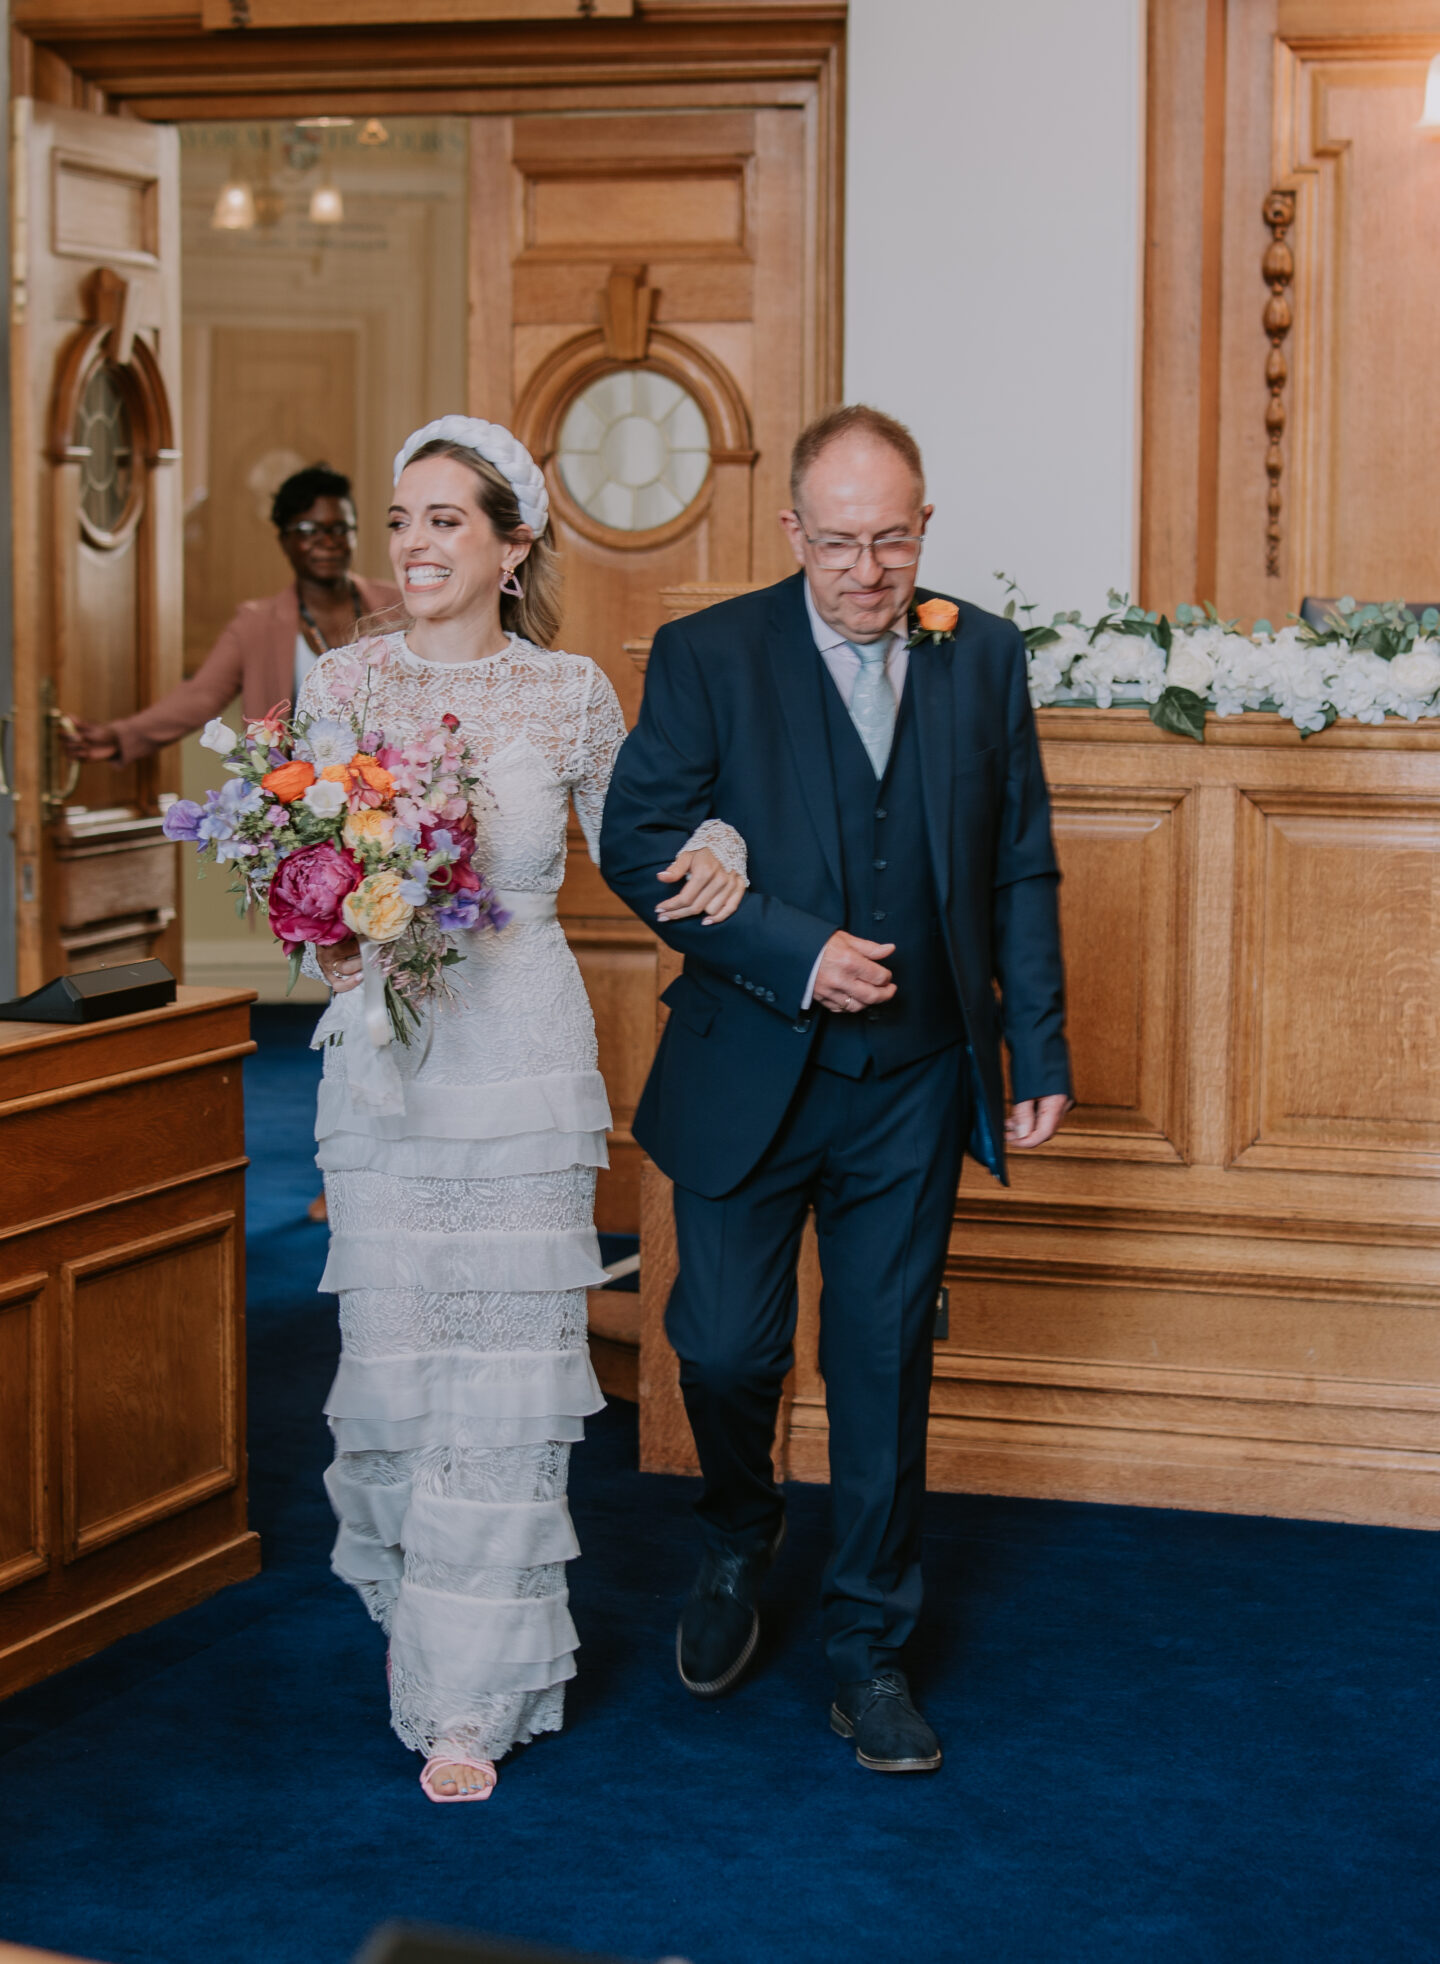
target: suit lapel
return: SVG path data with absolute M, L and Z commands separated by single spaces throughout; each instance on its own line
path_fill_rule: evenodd
M 925 639 L 910 650 L 906 687 L 913 692 L 925 819 L 940 907 L 947 905 L 950 892 L 954 742 L 953 678 L 950 667 L 956 656 L 956 642 L 949 641 L 936 645 Z
M 784 583 L 776 594 L 767 641 L 767 652 L 793 752 L 797 774 L 815 831 L 838 893 L 843 895 L 844 883 L 835 780 L 825 724 L 820 657 L 816 651 L 804 599 L 803 578 L 799 576 Z

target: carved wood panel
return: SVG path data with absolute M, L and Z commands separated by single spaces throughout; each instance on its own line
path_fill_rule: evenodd
M 0 1286 L 0 1591 L 45 1571 L 48 1559 L 45 1507 L 46 1445 L 45 1406 L 45 1293 L 50 1277 L 38 1272 Z
M 65 1558 L 73 1560 L 232 1486 L 238 1477 L 241 1446 L 235 1430 L 235 1215 L 225 1213 L 100 1251 L 63 1267 L 61 1318 Z
M 1238 1165 L 1376 1171 L 1433 1176 L 1440 1168 L 1440 1081 L 1433 1070 L 1440 1038 L 1440 950 L 1433 927 L 1440 912 L 1440 800 L 1272 792 L 1241 794 L 1238 872 L 1235 1160 Z
M 1187 794 L 1183 789 L 1102 789 L 1060 786 L 1053 791 L 1055 838 L 1062 871 L 1061 910 L 1067 974 L 1068 1022 L 1074 1066 L 1077 1105 L 1057 1143 L 1057 1151 L 1092 1156 L 1178 1161 L 1184 1158 L 1184 1004 L 1188 968 L 1190 852 Z

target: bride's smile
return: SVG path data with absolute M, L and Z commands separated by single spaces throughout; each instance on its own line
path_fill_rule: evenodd
M 411 645 L 428 659 L 458 661 L 497 651 L 507 641 L 500 622 L 500 586 L 529 555 L 531 540 L 528 528 L 520 527 L 518 536 L 503 536 L 477 501 L 475 474 L 452 456 L 430 455 L 410 463 L 401 474 L 388 515 L 391 562 L 412 620 Z

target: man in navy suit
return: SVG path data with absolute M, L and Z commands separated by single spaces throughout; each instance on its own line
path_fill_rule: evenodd
M 920 1548 L 934 1317 L 965 1142 L 1003 1179 L 1004 1144 L 1031 1149 L 1052 1136 L 1070 1102 L 1054 850 L 1021 636 L 1011 622 L 915 589 L 928 517 L 920 452 L 904 426 L 868 407 L 846 407 L 820 420 L 797 441 L 785 525 L 801 574 L 659 629 L 640 718 L 619 756 L 604 816 L 601 868 L 613 888 L 686 959 L 664 998 L 671 1014 L 633 1125 L 636 1137 L 673 1182 L 680 1269 L 666 1315 L 703 1474 L 701 1566 L 676 1636 L 680 1677 L 697 1696 L 717 1696 L 736 1683 L 757 1646 L 759 1586 L 784 1533 L 770 1449 L 796 1321 L 796 1264 L 807 1209 L 814 1208 L 823 1278 L 820 1349 L 829 1416 L 834 1548 L 822 1584 L 827 1653 L 837 1682 L 830 1720 L 866 1767 L 894 1773 L 938 1768 L 940 1743 L 912 1701 L 900 1661 L 921 1606 Z M 724 818 L 748 841 L 750 888 L 729 920 L 711 924 L 672 866 L 698 823 Z M 1005 1119 L 1001 1038 L 1009 1048 L 1014 1105 Z

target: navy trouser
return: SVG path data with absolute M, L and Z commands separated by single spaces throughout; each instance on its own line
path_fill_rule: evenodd
M 915 1626 L 922 1600 L 920 1554 L 935 1297 L 942 1276 L 968 1119 L 963 1047 L 957 1045 L 886 1077 L 849 1078 L 809 1067 L 780 1132 L 755 1171 L 732 1193 L 714 1200 L 677 1186 L 674 1195 L 680 1271 L 668 1305 L 666 1331 L 681 1360 L 681 1383 L 705 1481 L 697 1509 L 706 1538 L 715 1545 L 750 1548 L 767 1543 L 779 1525 L 783 1503 L 773 1478 L 772 1449 L 780 1392 L 791 1362 L 797 1309 L 796 1266 L 807 1208 L 814 1207 L 822 1272 L 820 1356 L 829 1416 L 833 1546 L 822 1588 L 827 1653 L 839 1683 L 866 1678 L 894 1663 Z

